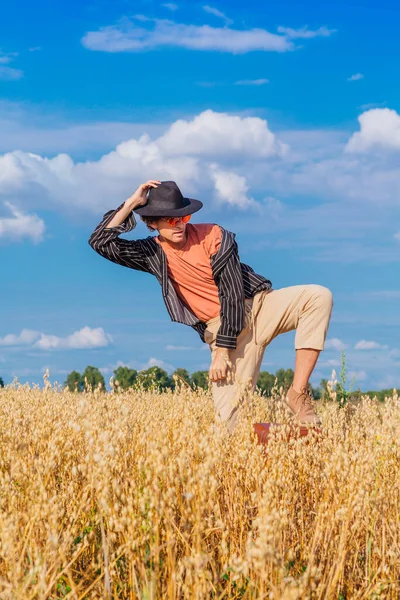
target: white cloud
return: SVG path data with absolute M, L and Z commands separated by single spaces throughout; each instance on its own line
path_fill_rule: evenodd
M 6 54 L 0 51 L 0 80 L 16 80 L 20 79 L 23 75 L 23 71 L 9 66 L 3 66 L 8 64 L 13 61 L 16 56 L 19 54 L 15 52 Z
M 168 345 L 164 348 L 168 351 L 200 351 L 205 351 L 209 350 L 209 348 L 208 344 L 204 343 L 199 346 L 184 346 Z
M 352 132 L 343 131 L 305 130 L 272 132 L 265 119 L 205 111 L 197 116 L 180 119 L 167 128 L 136 135 L 96 160 L 76 163 L 65 153 L 49 159 L 37 153 L 11 152 L 0 156 L 0 199 L 12 200 L 29 214 L 43 208 L 64 212 L 95 212 L 99 215 L 118 203 L 111 198 L 122 198 L 132 192 L 132 185 L 151 178 L 175 180 L 186 195 L 208 201 L 205 209 L 212 208 L 213 189 L 220 211 L 229 201 L 240 206 L 252 199 L 275 198 L 276 206 L 260 200 L 256 211 L 241 212 L 239 230 L 260 235 L 265 229 L 265 219 L 268 218 L 269 232 L 268 243 L 304 249 L 303 260 L 344 261 L 398 261 L 400 256 L 393 250 L 393 223 L 398 223 L 400 216 L 400 173 L 396 154 L 386 154 L 384 159 L 375 153 L 351 154 L 343 152 Z M 234 173 L 239 184 L 232 196 L 225 191 L 226 174 Z M 258 217 L 258 210 L 262 211 L 263 218 Z M 217 179 L 220 189 L 218 194 L 216 188 Z M 340 237 L 340 244 L 334 243 Z
M 177 4 L 173 3 L 165 3 L 161 5 L 165 8 L 166 8 L 171 11 L 175 11 L 180 7 Z
M 347 81 L 353 82 L 351 81 L 356 81 L 360 80 L 364 78 L 364 75 L 360 73 L 356 73 L 347 78 Z
M 389 347 L 386 345 L 382 345 L 377 342 L 373 341 L 361 340 L 355 344 L 354 348 L 357 350 L 367 350 L 382 349 L 386 349 Z
M 33 344 L 40 336 L 40 332 L 34 330 L 24 329 L 18 334 L 10 334 L 0 337 L 0 346 L 29 346 Z
M 9 209 L 13 217 L 6 217 L 0 218 L 0 239 L 6 239 L 13 242 L 15 241 L 19 241 L 24 238 L 28 238 L 37 243 L 42 241 L 45 230 L 45 225 L 42 219 L 35 215 L 26 214 L 18 209 L 9 202 L 3 202 Z
M 359 371 L 350 371 L 348 374 L 348 379 L 349 381 L 353 380 L 356 382 L 366 381 L 368 379 L 368 375 L 365 371 L 361 370 Z
M 363 299 L 366 298 L 377 299 L 381 302 L 381 299 L 388 300 L 396 300 L 400 299 L 400 290 L 375 290 L 373 291 L 359 293 Z M 358 293 L 357 296 L 358 298 Z
M 282 215 L 285 210 L 283 203 L 279 200 L 273 197 L 267 197 L 263 199 L 263 207 L 268 215 L 268 220 L 279 223 L 281 219 Z
M 224 13 L 217 9 L 213 7 L 208 5 L 204 5 L 203 8 L 204 11 L 217 17 L 223 19 L 226 23 L 227 24 L 231 24 L 233 21 L 227 17 Z
M 275 34 L 260 28 L 244 30 L 235 29 L 227 27 L 213 27 L 206 25 L 189 25 L 162 19 L 148 19 L 153 25 L 152 30 L 137 24 L 125 18 L 122 24 L 104 27 L 96 31 L 87 32 L 82 39 L 82 44 L 90 50 L 110 52 L 143 51 L 166 46 L 207 51 L 211 50 L 239 54 L 254 51 L 264 51 L 285 52 L 294 49 L 294 44 L 284 35 Z
M 233 82 L 228 82 L 220 80 L 214 81 L 202 81 L 196 82 L 196 85 L 207 88 L 221 87 L 233 85 L 254 86 L 259 86 L 264 85 L 269 83 L 269 80 L 260 78 L 261 79 L 249 80 L 240 80 Z
M 111 335 L 105 333 L 102 328 L 91 328 L 86 326 L 81 329 L 64 338 L 54 335 L 46 334 L 35 330 L 23 329 L 20 334 L 8 334 L 0 339 L 0 346 L 29 346 L 43 350 L 60 349 L 83 349 L 98 348 L 106 346 L 112 341 Z
M 163 369 L 169 373 L 173 372 L 176 368 L 174 366 L 168 363 L 163 360 L 152 357 L 151 357 L 146 364 L 142 367 L 143 369 L 147 369 L 154 366 L 157 366 Z
M 281 33 L 292 39 L 308 39 L 318 37 L 328 37 L 337 31 L 334 29 L 329 29 L 325 26 L 321 27 L 316 30 L 310 30 L 307 26 L 297 29 L 279 26 L 277 30 Z
M 0 64 L 8 64 L 14 60 L 20 54 L 17 52 L 11 52 L 5 53 L 0 50 Z
M 199 177 L 197 159 L 183 156 L 170 157 L 161 152 L 156 143 L 152 143 L 150 137 L 146 135 L 134 140 L 121 144 L 113 151 L 103 156 L 97 161 L 89 161 L 75 164 L 68 154 L 61 154 L 51 159 L 44 158 L 39 155 L 17 151 L 0 156 L 0 195 L 16 195 L 28 204 L 41 205 L 46 197 L 47 209 L 53 207 L 57 209 L 89 211 L 95 210 L 97 204 L 97 211 L 109 207 L 111 198 L 122 197 L 132 192 L 132 182 L 156 177 L 162 180 L 178 180 L 183 189 L 191 182 L 193 188 Z
M 329 133 L 325 131 L 312 130 L 293 132 L 279 131 L 279 140 L 290 143 L 290 149 L 282 160 L 276 161 L 246 163 L 246 177 L 256 191 L 263 190 L 269 195 L 281 199 L 284 208 L 280 220 L 276 222 L 275 231 L 294 233 L 291 238 L 292 247 L 298 245 L 301 237 L 304 247 L 315 247 L 314 260 L 338 260 L 339 255 L 345 262 L 367 260 L 377 262 L 398 261 L 399 257 L 390 246 L 393 236 L 392 224 L 398 222 L 400 217 L 400 173 L 397 155 L 385 154 L 385 160 L 377 153 L 352 154 L 344 152 L 349 135 L 344 132 Z M 312 197 L 315 206 L 305 209 L 301 206 L 303 197 L 306 202 Z M 333 245 L 331 240 L 341 238 L 341 244 Z M 297 201 L 285 204 L 286 198 Z M 258 230 L 256 223 L 252 223 L 251 228 Z
M 169 373 L 172 373 L 176 368 L 175 366 L 168 363 L 161 359 L 158 359 L 154 357 L 150 357 L 147 361 L 141 361 L 134 359 L 127 362 L 123 361 L 118 361 L 114 364 L 110 364 L 99 369 L 104 374 L 110 373 L 115 370 L 119 367 L 127 367 L 139 371 L 146 370 L 152 367 L 157 366 L 165 370 Z
M 20 70 L 12 67 L 1 65 L 0 66 L 0 80 L 9 81 L 21 79 L 23 76 L 23 71 Z
M 219 201 L 224 204 L 229 204 L 237 207 L 241 209 L 253 207 L 254 208 L 259 206 L 252 198 L 248 196 L 248 186 L 245 177 L 232 172 L 220 169 L 217 165 L 213 165 L 212 176 L 214 181 L 216 196 Z
M 215 157 L 219 155 L 226 156 L 230 154 L 265 157 L 276 155 L 281 157 L 287 150 L 287 146 L 281 143 L 270 130 L 266 120 L 256 117 L 243 117 L 207 110 L 194 117 L 191 121 L 179 120 L 172 124 L 166 134 L 157 139 L 157 145 L 162 151 L 171 154 L 206 155 Z
M 39 340 L 34 345 L 39 348 L 46 350 L 53 349 L 83 349 L 98 348 L 108 346 L 112 337 L 104 332 L 103 328 L 92 328 L 85 326 L 80 330 L 64 338 L 53 335 L 41 334 Z
M 375 108 L 384 108 L 387 106 L 387 102 L 385 101 L 381 102 L 370 102 L 361 104 L 358 108 L 362 110 L 362 111 L 366 111 Z
M 321 366 L 325 365 L 331 367 L 338 367 L 342 364 L 341 363 L 339 360 L 335 359 L 329 359 L 327 360 L 317 364 L 321 364 Z
M 376 148 L 391 150 L 400 150 L 400 115 L 394 110 L 387 108 L 376 108 L 365 112 L 358 117 L 360 125 L 360 131 L 353 134 L 350 139 L 346 147 L 346 152 L 366 152 Z
M 36 154 L 17 151 L 0 156 L 0 196 L 18 196 L 19 202 L 30 205 L 62 208 L 69 210 L 99 211 L 110 207 L 110 198 L 123 197 L 132 192 L 132 182 L 156 177 L 161 180 L 174 179 L 188 196 L 195 194 L 199 187 L 212 187 L 216 178 L 208 162 L 238 160 L 242 163 L 247 159 L 280 157 L 287 152 L 287 146 L 281 143 L 269 129 L 267 121 L 256 117 L 242 117 L 208 110 L 189 120 L 177 120 L 160 137 L 153 139 L 147 134 L 119 144 L 113 152 L 103 155 L 99 160 L 75 163 L 68 154 L 61 154 L 49 159 Z
M 235 82 L 235 85 L 243 85 L 248 86 L 246 85 L 255 86 L 259 86 L 264 85 L 269 83 L 269 79 L 264 79 L 260 78 L 262 79 L 248 80 L 240 80 Z
M 166 350 L 171 351 L 183 351 L 198 350 L 198 348 L 197 347 L 189 346 L 183 346 L 167 345 L 166 348 Z
M 336 338 L 330 338 L 332 339 L 327 339 L 325 343 L 325 349 L 332 349 L 337 351 L 341 351 L 347 347 L 340 339 Z
M 394 235 L 394 237 L 395 239 L 399 241 L 400 241 L 400 231 L 398 232 Z

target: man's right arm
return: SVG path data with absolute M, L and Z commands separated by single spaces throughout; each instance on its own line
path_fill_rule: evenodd
M 147 201 L 147 190 L 151 187 L 157 187 L 157 181 L 150 181 L 140 186 L 123 204 L 116 209 L 107 212 L 90 237 L 89 244 L 97 253 L 111 261 L 124 266 L 138 270 L 147 271 L 146 262 L 144 258 L 140 241 L 128 240 L 119 237 L 120 234 L 128 232 L 135 228 L 136 222 L 133 211 L 136 207 L 143 206 Z
M 106 229 L 111 229 L 119 226 L 123 224 L 125 220 L 129 217 L 134 209 L 139 207 L 140 205 L 136 199 L 132 195 L 116 210 L 114 215 L 105 228 Z

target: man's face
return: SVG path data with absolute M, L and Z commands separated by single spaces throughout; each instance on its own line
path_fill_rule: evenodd
M 166 240 L 172 243 L 180 244 L 185 239 L 186 235 L 185 235 L 187 224 L 180 219 L 174 226 L 170 225 L 167 221 L 167 217 L 163 218 L 160 218 L 155 221 L 154 224 L 158 230 L 160 235 Z

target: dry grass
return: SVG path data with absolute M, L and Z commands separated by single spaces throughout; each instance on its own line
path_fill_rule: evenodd
M 15 386 L 0 390 L 0 500 L 0 598 L 21 600 L 59 598 L 224 599 L 229 598 L 319 598 L 324 599 L 399 598 L 400 548 L 400 401 L 396 395 L 381 406 L 367 399 L 353 409 L 339 410 L 332 401 L 321 408 L 327 436 L 319 442 L 272 440 L 266 456 L 251 436 L 251 423 L 244 421 L 232 441 L 213 425 L 213 406 L 210 394 L 182 389 L 175 393 L 126 392 L 77 394 Z M 279 399 L 255 399 L 253 420 L 283 420 Z

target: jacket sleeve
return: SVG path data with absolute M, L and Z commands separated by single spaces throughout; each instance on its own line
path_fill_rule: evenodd
M 141 240 L 127 240 L 119 237 L 120 234 L 129 232 L 136 227 L 136 221 L 133 212 L 127 216 L 123 223 L 117 227 L 107 228 L 107 224 L 111 221 L 115 214 L 123 207 L 122 203 L 118 208 L 107 212 L 90 237 L 89 242 L 90 246 L 100 255 L 115 263 L 137 270 L 148 272 L 148 269 L 144 252 L 142 247 Z
M 245 299 L 243 281 L 237 244 L 238 243 L 234 242 L 234 249 L 219 274 L 216 281 L 219 293 L 220 305 L 220 317 L 221 323 L 216 338 L 216 346 L 235 350 L 237 338 L 243 329 L 245 322 Z

